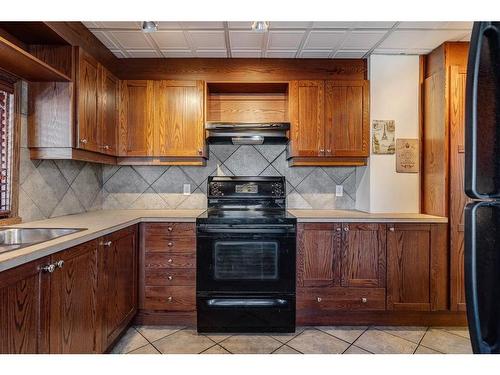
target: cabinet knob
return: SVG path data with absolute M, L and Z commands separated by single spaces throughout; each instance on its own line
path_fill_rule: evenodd
M 336 231 L 341 231 L 341 229 L 342 228 L 338 227 L 337 226 Z
M 60 260 L 55 263 L 55 264 L 57 267 L 58 268 L 62 269 L 64 265 L 64 260 Z
M 202 149 L 198 149 L 198 153 L 199 155 L 203 155 L 203 150 Z
M 54 264 L 50 264 L 48 265 L 42 266 L 40 270 L 43 272 L 49 273 L 53 273 L 55 271 L 56 267 L 56 265 Z
M 168 227 L 167 229 L 170 233 L 173 229 L 172 227 Z
M 319 156 L 323 156 L 324 154 L 324 149 L 320 149 L 319 152 Z
M 367 298 L 366 297 L 362 297 L 361 300 L 362 303 L 367 303 Z
M 104 145 L 103 148 L 105 150 L 110 150 L 111 147 L 108 145 Z
M 318 303 L 322 301 L 322 298 L 321 297 L 317 297 L 317 301 Z
M 344 231 L 349 231 L 349 227 L 347 226 L 345 226 L 344 229 Z
M 170 247 L 174 246 L 173 245 L 173 243 L 172 242 L 168 242 L 167 246 Z
M 327 149 L 327 154 L 330 155 L 331 155 L 331 150 L 329 149 Z
M 174 261 L 171 259 L 172 258 L 168 259 L 168 263 L 172 263 Z
M 172 302 L 173 300 L 172 296 L 170 296 L 167 298 L 168 302 Z
M 394 227 L 390 227 L 389 230 L 389 231 L 394 232 L 395 231 Z
M 86 138 L 82 138 L 81 140 L 80 138 L 80 143 L 84 144 L 88 143 L 88 140 Z
M 173 280 L 173 276 L 168 276 L 168 280 Z
M 107 247 L 111 247 L 112 243 L 112 241 L 106 241 L 102 243 L 103 245 L 103 246 Z

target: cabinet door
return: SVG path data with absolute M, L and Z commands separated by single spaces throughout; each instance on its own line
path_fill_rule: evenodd
M 387 306 L 389 310 L 413 310 L 420 311 L 443 310 L 447 309 L 447 285 L 448 275 L 447 262 L 446 225 L 436 224 L 389 224 L 387 235 Z
M 120 132 L 119 137 L 120 149 L 119 156 L 147 156 L 152 155 L 153 149 L 153 82 L 144 80 L 140 81 L 122 81 L 120 93 L 120 114 L 119 118 L 120 124 Z
M 63 261 L 62 267 L 57 268 L 51 275 L 50 300 L 50 352 L 67 354 L 99 353 L 101 349 L 98 340 L 98 333 L 97 268 L 97 241 L 91 241 L 55 254 L 51 258 L 52 263 Z
M 204 87 L 202 81 L 175 81 L 166 80 L 154 82 L 155 88 L 154 92 L 155 100 L 155 137 L 154 156 L 185 157 L 199 157 L 204 155 L 204 136 L 203 107 Z
M 297 283 L 299 287 L 320 286 L 329 286 L 338 285 L 340 272 L 340 262 L 339 255 L 341 236 L 341 224 L 304 224 L 299 226 L 298 234 Z
M 77 107 L 78 131 L 78 147 L 83 149 L 97 152 L 101 151 L 100 146 L 101 142 L 100 137 L 101 135 L 97 120 L 98 108 L 98 77 L 99 65 L 95 59 L 81 50 L 79 50 L 78 78 L 77 91 L 78 103 Z
M 49 264 L 50 259 L 46 257 L 0 273 L 0 354 L 23 354 L 48 353 L 48 312 L 47 305 L 49 294 L 49 275 L 40 271 L 43 266 Z
M 102 301 L 104 309 L 103 314 L 103 349 L 108 348 L 126 327 L 134 315 L 137 309 L 137 230 L 135 226 L 116 232 L 103 238 L 100 248 L 103 266 L 100 271 L 102 283 L 100 287 L 101 292 L 103 292 Z
M 106 69 L 100 65 L 100 82 L 99 89 L 100 95 L 98 117 L 98 122 L 101 133 L 100 140 L 100 151 L 107 154 L 114 155 L 117 153 L 117 146 L 118 112 L 119 86 L 119 80 Z
M 302 80 L 298 81 L 291 81 L 289 87 L 289 108 L 291 123 L 291 131 L 290 156 L 316 157 L 325 155 L 324 150 L 325 137 L 324 126 L 324 81 L 311 81 Z
M 342 259 L 342 272 L 341 284 L 345 287 L 385 287 L 386 275 L 386 240 L 385 225 L 373 223 L 361 224 L 353 223 L 343 224 Z
M 338 157 L 365 157 L 369 155 L 369 86 L 368 81 L 361 80 L 355 81 L 346 80 L 348 81 L 326 81 L 325 110 L 325 133 L 326 140 L 325 151 L 327 155 Z

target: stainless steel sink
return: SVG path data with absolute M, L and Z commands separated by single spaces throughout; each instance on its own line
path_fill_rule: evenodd
M 0 230 L 0 253 L 15 250 L 64 236 L 84 230 L 84 228 L 4 228 Z

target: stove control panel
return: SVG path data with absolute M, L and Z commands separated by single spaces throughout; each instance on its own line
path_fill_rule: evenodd
M 256 177 L 209 177 L 208 184 L 208 197 L 237 200 L 242 198 L 246 203 L 250 199 L 256 200 L 269 199 L 280 199 L 285 197 L 285 178 L 277 176 L 260 176 Z

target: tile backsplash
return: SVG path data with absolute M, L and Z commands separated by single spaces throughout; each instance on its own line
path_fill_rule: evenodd
M 102 209 L 190 209 L 206 207 L 206 196 L 207 178 L 212 175 L 262 175 L 266 176 L 284 175 L 287 181 L 287 204 L 289 208 L 302 209 L 354 209 L 356 198 L 356 167 L 287 167 L 285 145 L 261 145 L 255 146 L 211 145 L 209 159 L 205 167 L 186 166 L 111 166 L 64 160 L 30 160 L 26 141 L 27 127 L 27 115 L 24 111 L 22 124 L 20 172 L 20 215 L 25 222 L 58 216 Z M 339 197 L 334 196 L 337 184 L 343 184 L 344 195 Z M 183 195 L 184 184 L 189 184 L 191 194 Z

